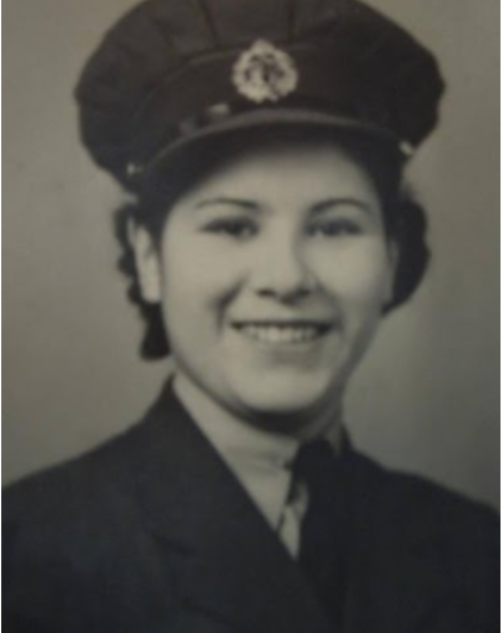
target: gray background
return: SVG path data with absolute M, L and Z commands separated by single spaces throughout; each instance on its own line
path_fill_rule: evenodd
M 110 214 L 121 195 L 109 178 L 93 166 L 79 144 L 71 92 L 81 65 L 105 29 L 135 0 L 4 0 L 4 365 L 3 452 L 4 482 L 81 452 L 133 423 L 155 395 L 167 369 L 165 363 L 149 365 L 140 361 L 136 352 L 141 332 L 138 317 L 126 303 L 124 283 L 114 268 L 118 252 L 110 228 Z M 410 175 L 430 211 L 434 260 L 429 276 L 412 303 L 387 320 L 370 355 L 352 383 L 346 415 L 357 446 L 392 466 L 425 474 L 445 484 L 496 505 L 498 501 L 499 402 L 498 345 L 498 138 L 498 48 L 499 0 L 371 0 L 373 4 L 408 27 L 437 53 L 449 83 L 440 129 L 415 160 Z

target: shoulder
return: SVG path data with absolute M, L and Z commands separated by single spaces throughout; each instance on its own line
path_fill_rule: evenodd
M 171 579 L 179 564 L 179 557 L 153 539 L 145 523 L 138 486 L 139 467 L 149 459 L 162 431 L 161 425 L 153 424 L 147 414 L 145 419 L 124 433 L 82 456 L 24 479 L 6 488 L 3 493 L 3 550 L 2 571 L 4 583 L 5 620 L 15 630 L 30 631 L 49 630 L 53 631 L 138 630 L 156 608 L 158 560 L 162 560 L 163 596 L 166 617 L 170 617 L 174 596 Z M 107 617 L 111 618 L 109 626 L 102 623 Z
M 141 420 L 124 432 L 85 454 L 69 461 L 28 477 L 9 486 L 3 491 L 2 518 L 5 548 L 12 560 L 21 555 L 37 557 L 61 557 L 97 559 L 104 552 L 126 550 L 132 534 L 138 539 L 146 538 L 144 510 L 147 503 L 145 493 L 169 498 L 169 519 L 178 511 L 184 497 L 180 492 L 180 473 L 194 468 L 199 463 L 193 455 L 200 441 L 174 399 L 168 384 L 158 398 L 147 410 Z
M 127 513 L 133 497 L 135 449 L 142 433 L 140 424 L 83 455 L 29 476 L 5 488 L 2 492 L 2 520 L 5 548 L 9 556 L 15 556 L 15 552 L 33 550 L 37 555 L 76 550 L 76 545 L 84 546 L 85 542 L 93 543 L 99 550 L 99 543 L 105 543 L 115 531 L 122 515 Z
M 420 476 L 395 471 L 382 467 L 372 460 L 357 454 L 355 458 L 362 485 L 366 495 L 367 520 L 372 526 L 372 535 L 385 534 L 384 541 L 390 550 L 394 543 L 403 544 L 401 551 L 417 551 L 426 556 L 431 564 L 444 571 L 450 582 L 466 600 L 474 602 L 480 612 L 490 612 L 493 605 L 499 605 L 499 515 L 494 509 Z
M 81 456 L 26 478 L 6 488 L 3 492 L 3 525 L 7 535 L 18 544 L 33 539 L 41 550 L 47 546 L 61 547 L 66 541 L 73 550 L 79 538 L 96 543 L 111 541 L 114 534 L 122 532 L 129 526 L 140 528 L 141 513 L 144 505 L 143 492 L 147 489 L 170 491 L 177 501 L 183 497 L 175 492 L 180 488 L 180 473 L 193 470 L 199 464 L 193 453 L 203 454 L 200 444 L 205 445 L 190 424 L 189 419 L 175 399 L 168 383 L 159 396 L 147 410 L 141 420 L 121 434 Z
M 136 478 L 146 421 L 84 455 L 26 478 L 3 490 L 2 518 L 3 552 L 2 568 L 7 609 L 18 615 L 25 611 L 44 612 L 49 622 L 57 613 L 55 606 L 65 601 L 77 618 L 83 603 L 91 614 L 98 610 L 103 586 L 108 586 L 110 603 L 121 598 L 114 591 L 136 591 L 134 583 L 122 585 L 115 579 L 128 579 L 141 564 L 142 558 L 151 546 L 139 508 Z M 58 614 L 63 620 L 67 615 L 72 624 L 58 630 L 85 630 L 84 624 L 76 626 L 71 613 Z
M 497 532 L 499 528 L 499 514 L 486 504 L 474 500 L 422 476 L 394 470 L 384 467 L 368 457 L 355 453 L 356 468 L 363 487 L 367 484 L 367 493 L 374 496 L 379 510 L 383 516 L 393 515 L 394 519 L 407 524 L 410 530 L 422 530 L 426 527 L 433 531 L 446 532 L 450 538 L 459 537 L 466 533 L 471 537 L 481 537 L 486 531 Z

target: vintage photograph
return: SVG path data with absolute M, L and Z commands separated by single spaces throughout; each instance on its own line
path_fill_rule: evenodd
M 497 0 L 210 0 L 88 0 L 81 4 L 53 0 L 4 0 L 4 247 L 3 568 L 3 627 L 7 633 L 493 633 L 499 629 L 499 9 Z

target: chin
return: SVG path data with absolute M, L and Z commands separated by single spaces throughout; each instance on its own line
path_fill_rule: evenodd
M 326 388 L 322 389 L 317 385 L 299 384 L 295 383 L 281 384 L 269 380 L 266 384 L 251 387 L 247 385 L 245 389 L 239 393 L 239 399 L 249 413 L 265 418 L 276 417 L 290 417 L 295 418 L 316 415 L 318 411 L 329 407 L 334 398 L 335 388 Z

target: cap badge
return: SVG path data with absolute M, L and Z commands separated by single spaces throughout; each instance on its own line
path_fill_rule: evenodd
M 241 54 L 233 68 L 232 80 L 238 92 L 251 101 L 258 103 L 269 101 L 276 102 L 293 92 L 297 86 L 299 78 L 298 71 L 292 58 L 285 52 L 280 50 L 270 43 L 264 40 L 257 40 L 252 46 Z

